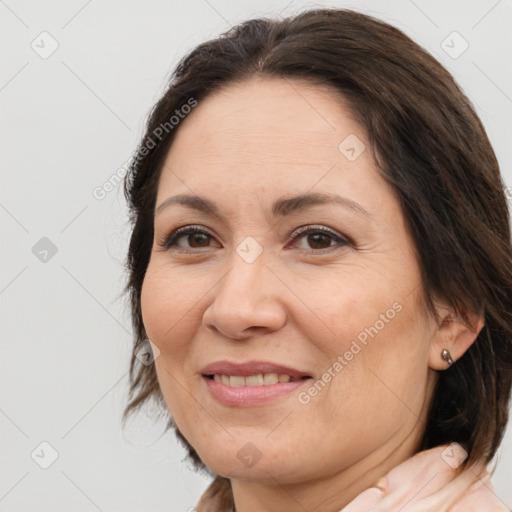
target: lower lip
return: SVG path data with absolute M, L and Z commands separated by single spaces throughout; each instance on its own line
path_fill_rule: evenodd
M 286 383 L 279 383 L 271 385 L 233 387 L 217 382 L 213 379 L 203 376 L 203 378 L 213 398 L 224 405 L 231 406 L 249 406 L 265 404 L 281 396 L 287 395 L 310 381 L 310 378 L 300 380 Z

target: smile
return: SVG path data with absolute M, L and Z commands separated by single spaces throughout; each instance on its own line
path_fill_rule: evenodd
M 300 378 L 293 378 L 289 375 L 285 374 L 269 373 L 261 373 L 247 376 L 231 375 L 227 375 L 215 374 L 209 377 L 217 382 L 232 387 L 239 387 L 248 386 L 252 387 L 273 385 L 279 383 L 286 383 L 301 380 Z

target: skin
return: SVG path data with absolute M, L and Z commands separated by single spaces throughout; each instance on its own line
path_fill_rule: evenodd
M 313 86 L 298 80 L 252 78 L 209 94 L 180 124 L 164 165 L 158 188 L 156 205 L 179 193 L 199 195 L 215 202 L 226 220 L 175 203 L 154 216 L 154 245 L 142 289 L 142 314 L 148 337 L 161 351 L 155 363 L 162 394 L 179 429 L 212 471 L 231 479 L 237 512 L 297 510 L 338 511 L 392 468 L 418 451 L 437 374 L 448 366 L 439 355 L 447 347 L 456 361 L 471 344 L 483 322 L 477 318 L 472 330 L 456 320 L 449 308 L 438 302 L 439 326 L 423 306 L 419 264 L 397 197 L 375 169 L 366 133 L 328 86 Z M 297 392 L 307 390 L 311 383 L 269 404 L 250 407 L 228 407 L 213 400 L 201 375 L 201 369 L 215 361 L 227 359 L 235 361 L 264 360 L 292 366 L 320 380 L 365 328 L 374 325 L 396 303 L 402 309 L 353 357 L 307 405 L 299 402 Z M 341 205 L 319 205 L 275 219 L 270 217 L 271 204 L 278 198 L 307 192 L 336 193 L 356 202 L 368 212 L 366 216 Z M 303 235 L 290 242 L 296 228 L 307 225 L 326 226 L 353 242 Z M 167 236 L 177 228 L 194 224 L 205 226 L 206 237 L 184 235 L 169 250 L 162 247 Z M 350 134 L 355 134 L 367 148 L 355 161 L 350 161 L 337 147 Z M 249 235 L 259 243 L 263 252 L 250 264 L 235 249 Z M 255 465 L 246 468 L 236 453 L 250 441 L 262 455 Z

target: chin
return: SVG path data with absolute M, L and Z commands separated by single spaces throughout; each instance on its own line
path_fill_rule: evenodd
M 212 471 L 226 478 L 255 482 L 275 484 L 276 480 L 283 484 L 296 482 L 301 479 L 296 469 L 302 466 L 296 455 L 290 458 L 290 453 L 281 446 L 273 445 L 263 437 L 254 436 L 255 442 L 247 441 L 251 436 L 244 436 L 244 440 L 230 438 L 229 442 L 223 443 L 213 440 L 209 446 L 205 446 L 205 451 L 199 447 L 195 448 L 202 460 Z M 215 451 L 210 449 L 215 446 Z

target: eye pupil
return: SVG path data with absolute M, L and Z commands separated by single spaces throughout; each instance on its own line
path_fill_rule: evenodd
M 326 241 L 326 246 L 329 247 L 330 243 L 330 236 L 325 234 L 319 233 L 316 233 L 308 235 L 308 243 L 314 248 L 325 248 L 325 244 L 321 243 Z M 319 243 L 322 247 L 316 247 Z
M 193 233 L 188 236 L 188 239 L 190 246 L 194 247 L 194 241 L 197 242 L 199 238 L 199 247 L 202 247 L 201 242 L 208 242 L 208 236 L 202 233 Z

